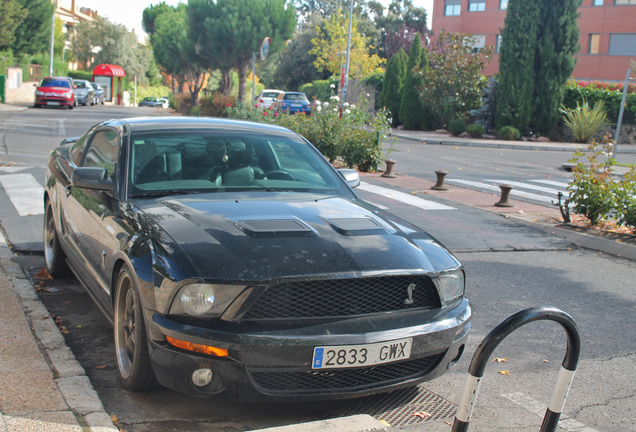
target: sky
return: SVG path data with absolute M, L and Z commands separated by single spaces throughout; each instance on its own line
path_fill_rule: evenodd
M 150 5 L 159 4 L 161 0 L 152 1 L 144 0 L 76 0 L 76 5 L 80 7 L 86 7 L 96 11 L 102 16 L 106 17 L 112 22 L 116 24 L 122 24 L 130 31 L 135 30 L 136 35 L 146 35 L 143 31 L 141 22 L 142 18 L 143 10 Z M 427 10 L 428 18 L 428 27 L 430 28 L 430 21 L 432 16 L 434 0 L 414 0 L 413 3 L 415 7 L 422 7 Z M 165 0 L 166 4 L 176 5 L 182 1 L 179 0 Z

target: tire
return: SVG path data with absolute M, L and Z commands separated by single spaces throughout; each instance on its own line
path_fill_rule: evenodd
M 128 390 L 135 391 L 147 391 L 156 387 L 156 379 L 150 362 L 147 338 L 142 305 L 139 296 L 139 292 L 133 274 L 126 265 L 120 270 L 117 280 L 114 309 L 114 333 L 117 367 L 123 387 Z
M 56 229 L 52 206 L 48 199 L 45 204 L 44 229 L 43 235 L 44 241 L 44 253 L 46 268 L 50 276 L 54 278 L 69 275 L 69 269 L 66 261 L 66 257 L 61 247 Z

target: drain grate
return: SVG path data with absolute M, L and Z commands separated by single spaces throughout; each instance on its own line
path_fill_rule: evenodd
M 342 416 L 366 413 L 380 420 L 384 420 L 393 427 L 416 424 L 431 421 L 454 417 L 456 412 L 456 406 L 452 403 L 441 397 L 421 387 L 416 387 L 383 394 L 371 396 L 365 398 L 340 401 L 332 409 Z M 431 417 L 421 418 L 413 413 L 425 412 Z

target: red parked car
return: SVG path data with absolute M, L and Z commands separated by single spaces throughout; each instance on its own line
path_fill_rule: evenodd
M 48 78 L 43 78 L 37 86 L 36 86 L 34 107 L 49 106 L 57 106 L 73 108 L 75 104 L 75 97 L 73 89 L 73 84 L 71 78 L 65 77 L 46 77 Z

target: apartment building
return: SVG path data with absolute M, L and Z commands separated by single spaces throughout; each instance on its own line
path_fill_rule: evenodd
M 573 79 L 584 80 L 623 81 L 632 60 L 636 60 L 636 0 L 583 0 L 580 10 L 579 24 L 580 34 L 580 50 L 577 56 L 577 65 L 573 73 Z M 433 8 L 432 28 L 434 35 L 443 30 L 450 32 L 471 34 L 476 38 L 475 51 L 487 46 L 493 46 L 496 54 L 484 71 L 487 76 L 497 72 L 499 61 L 498 51 L 502 42 L 500 32 L 504 25 L 509 0 L 435 0 Z

